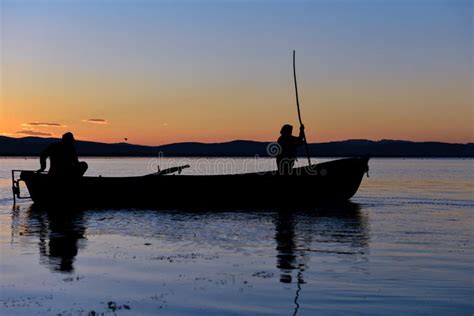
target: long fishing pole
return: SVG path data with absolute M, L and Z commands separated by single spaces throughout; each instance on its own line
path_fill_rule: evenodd
M 296 100 L 298 115 L 300 126 L 300 127 L 303 126 L 300 109 L 299 102 L 298 92 L 297 83 L 296 73 L 295 60 L 295 50 L 293 50 L 293 66 L 294 82 L 295 88 Z M 309 150 L 305 134 L 303 134 L 303 139 L 305 147 L 305 149 L 308 161 L 308 165 L 311 166 L 311 162 Z

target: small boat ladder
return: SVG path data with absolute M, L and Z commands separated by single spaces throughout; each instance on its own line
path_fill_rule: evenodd
M 16 179 L 15 175 L 17 174 L 15 173 L 20 173 L 25 170 L 12 170 L 12 189 L 14 205 L 16 205 L 16 200 L 19 199 L 31 199 L 31 196 L 21 196 L 20 183 L 25 181 L 20 178 Z

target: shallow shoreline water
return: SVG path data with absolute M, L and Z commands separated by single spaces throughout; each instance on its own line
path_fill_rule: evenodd
M 415 314 L 420 315 L 471 315 L 474 311 L 473 195 L 474 159 L 371 159 L 370 178 L 365 178 L 358 193 L 347 206 L 306 209 L 285 213 L 274 210 L 245 211 L 233 210 L 190 212 L 174 210 L 87 210 L 70 214 L 66 204 L 62 215 L 34 207 L 27 200 L 12 208 L 10 169 L 37 169 L 37 159 L 0 158 L 0 314 L 5 315 L 55 314 L 70 315 L 106 314 L 225 315 L 310 315 L 318 314 L 343 315 Z M 171 158 L 165 161 L 155 161 L 148 158 L 85 158 L 91 167 L 88 174 L 126 176 L 150 173 L 158 164 L 171 166 L 191 162 L 192 168 L 184 172 L 214 174 L 240 172 L 244 168 L 272 169 L 274 161 L 224 158 L 203 160 Z

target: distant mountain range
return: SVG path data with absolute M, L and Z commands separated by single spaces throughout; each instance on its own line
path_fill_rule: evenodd
M 243 140 L 236 140 L 222 143 L 209 143 L 187 142 L 156 146 L 147 146 L 124 143 L 104 143 L 84 141 L 76 141 L 76 147 L 80 156 L 140 156 L 145 157 L 162 155 L 166 157 L 199 156 L 215 157 L 219 156 L 228 157 L 252 157 L 256 155 L 268 157 L 267 146 L 271 143 Z M 378 141 L 364 140 L 347 140 L 322 143 L 309 144 L 309 149 L 312 156 L 319 157 L 347 157 L 360 156 L 385 157 L 474 157 L 474 143 L 456 144 L 437 142 L 416 142 L 397 140 L 382 140 Z M 58 139 L 33 137 L 15 138 L 0 136 L 0 156 L 36 156 L 49 144 L 58 141 Z M 304 156 L 304 148 L 300 148 L 299 155 Z

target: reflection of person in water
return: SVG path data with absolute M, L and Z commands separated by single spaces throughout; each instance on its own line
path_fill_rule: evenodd
M 292 283 L 292 271 L 296 269 L 303 271 L 305 267 L 304 262 L 298 262 L 297 246 L 295 239 L 295 225 L 293 215 L 289 212 L 280 212 L 276 220 L 276 230 L 275 239 L 277 243 L 277 268 L 281 270 L 280 282 L 285 283 Z M 298 282 L 304 283 L 304 281 L 298 279 Z
M 298 137 L 292 136 L 293 126 L 286 124 L 281 129 L 280 133 L 281 135 L 278 140 L 279 148 L 280 151 L 276 159 L 279 173 L 284 174 L 290 173 L 293 167 L 297 154 L 297 147 L 303 144 L 305 136 L 304 131 L 304 125 L 301 125 L 300 129 L 300 133 Z
M 367 219 L 361 212 L 358 204 L 347 202 L 349 203 L 322 207 L 315 210 L 313 209 L 307 212 L 301 211 L 297 213 L 287 209 L 281 210 L 276 214 L 275 222 L 276 260 L 276 266 L 280 271 L 280 282 L 296 284 L 293 315 L 297 315 L 300 305 L 299 301 L 305 282 L 303 275 L 308 268 L 308 263 L 311 257 L 318 258 L 321 252 L 325 255 L 347 255 L 346 260 L 352 259 L 360 263 L 366 256 L 369 238 Z M 316 235 L 317 242 L 312 241 Z M 292 280 L 296 273 L 296 280 Z
M 304 256 L 304 251 L 299 250 L 296 242 L 295 225 L 295 218 L 291 211 L 280 211 L 277 215 L 275 226 L 276 231 L 275 238 L 277 245 L 277 267 L 280 271 L 280 283 L 292 283 L 292 274 L 293 270 L 297 270 L 297 281 L 296 279 L 297 289 L 295 295 L 294 302 L 295 306 L 293 315 L 297 315 L 300 306 L 298 302 L 299 294 L 301 290 L 301 285 L 305 283 L 303 276 L 303 272 L 306 267 Z
M 51 270 L 70 273 L 74 271 L 74 260 L 77 255 L 81 240 L 84 239 L 85 227 L 83 215 L 82 213 L 63 214 L 54 212 L 46 212 L 31 208 L 31 213 L 38 222 L 40 243 L 39 244 L 41 261 L 49 266 Z
M 65 217 L 55 218 L 54 219 L 50 216 L 49 252 L 50 263 L 54 269 L 64 272 L 71 272 L 74 270 L 73 263 L 78 252 L 78 244 L 79 240 L 84 238 L 85 227 L 81 223 L 82 218 Z
M 360 207 L 357 203 L 347 202 L 349 203 L 322 207 L 315 211 L 303 212 L 295 213 L 291 210 L 280 210 L 275 219 L 275 236 L 277 255 L 277 268 L 281 271 L 280 281 L 284 283 L 292 283 L 292 272 L 302 272 L 307 268 L 308 252 L 313 247 L 318 247 L 318 245 L 312 245 L 311 240 L 316 236 L 324 243 L 318 243 L 324 253 L 356 255 L 364 255 L 367 250 L 369 237 L 367 223 L 367 219 L 360 211 Z M 329 244 L 334 246 L 326 248 Z M 316 256 L 317 252 L 311 252 Z
M 88 167 L 86 162 L 79 162 L 77 153 L 74 144 L 75 140 L 72 133 L 68 132 L 63 135 L 61 141 L 50 145 L 40 154 L 40 169 L 37 171 L 41 172 L 46 169 L 46 161 L 49 156 L 50 160 L 50 166 L 49 173 L 50 175 L 71 176 L 83 176 Z

